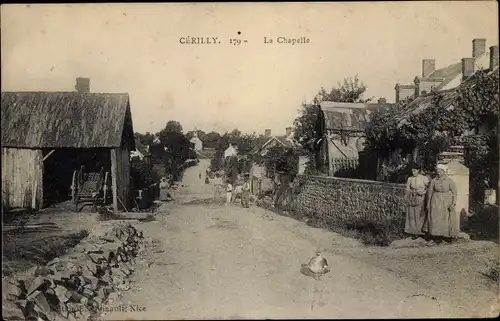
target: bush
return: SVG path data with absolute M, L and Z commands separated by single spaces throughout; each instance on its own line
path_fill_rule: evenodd
M 132 182 L 134 189 L 138 190 L 146 188 L 151 185 L 155 183 L 153 167 L 147 163 L 137 158 L 133 158 L 131 162 L 131 174 Z
M 471 234 L 477 239 L 494 240 L 498 242 L 499 236 L 499 223 L 498 206 L 494 205 L 483 205 L 480 210 L 469 218 L 465 230 Z

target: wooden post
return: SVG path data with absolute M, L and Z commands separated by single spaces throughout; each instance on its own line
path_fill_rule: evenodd
M 37 210 L 37 197 L 38 183 L 37 179 L 35 179 L 33 184 L 32 191 L 32 202 L 31 207 L 33 210 Z
M 323 159 L 326 159 L 328 166 L 328 176 L 333 176 L 333 163 L 331 158 L 330 157 L 331 153 L 330 148 L 330 138 L 328 134 L 325 137 L 325 156 L 327 156 Z
M 118 214 L 118 204 L 117 185 L 117 177 L 118 173 L 117 166 L 117 151 L 116 149 L 112 149 L 110 150 L 111 166 L 112 187 L 113 208 L 114 212 Z

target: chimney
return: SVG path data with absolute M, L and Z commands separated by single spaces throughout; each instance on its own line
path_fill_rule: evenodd
M 90 78 L 87 78 L 80 77 L 76 78 L 76 84 L 75 88 L 78 92 L 83 93 L 89 93 L 90 91 Z
M 428 77 L 431 73 L 435 71 L 435 59 L 423 59 L 422 62 L 422 78 Z
M 378 103 L 381 104 L 386 104 L 387 102 L 386 98 L 382 97 L 378 99 Z
M 287 127 L 286 130 L 286 137 L 290 137 L 292 133 L 292 127 Z
M 395 89 L 395 102 L 398 103 L 399 103 L 400 99 L 400 85 L 401 84 L 397 83 L 394 89 Z
M 492 70 L 499 65 L 499 45 L 490 47 L 490 70 Z
M 474 58 L 463 58 L 462 61 L 462 80 L 464 80 L 469 77 L 473 75 L 474 72 L 475 62 Z
M 476 58 L 485 53 L 486 49 L 486 39 L 474 39 L 473 42 L 473 58 Z
M 265 129 L 265 133 L 264 136 L 267 137 L 271 137 L 271 129 Z

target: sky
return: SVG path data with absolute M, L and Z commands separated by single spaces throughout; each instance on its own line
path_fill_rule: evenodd
M 396 83 L 410 83 L 421 71 L 421 60 L 427 58 L 436 58 L 436 68 L 459 62 L 463 57 L 472 57 L 472 39 L 485 37 L 488 47 L 498 44 L 498 28 L 497 1 L 430 2 L 262 3 L 176 4 L 137 4 L 1 5 L 2 91 L 74 91 L 75 77 L 90 77 L 92 92 L 129 93 L 135 132 L 158 132 L 170 120 L 178 120 L 186 131 L 196 129 L 223 132 L 237 128 L 244 132 L 263 133 L 268 127 L 275 135 L 284 134 L 285 128 L 291 126 L 303 101 L 310 101 L 321 87 L 331 88 L 347 77 L 358 76 L 368 87 L 365 97 L 384 97 L 390 102 L 394 101 L 394 87 Z M 180 44 L 180 38 L 187 37 L 218 37 L 219 44 Z M 277 37 L 309 39 L 308 43 L 298 44 L 276 43 Z M 242 41 L 239 47 L 229 43 L 232 37 Z M 264 38 L 273 39 L 274 43 L 264 43 Z

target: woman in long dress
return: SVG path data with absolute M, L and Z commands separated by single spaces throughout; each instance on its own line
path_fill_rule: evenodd
M 406 188 L 406 195 L 408 202 L 408 204 L 405 225 L 405 233 L 412 235 L 413 239 L 419 235 L 423 235 L 424 233 L 423 229 L 425 221 L 425 200 L 426 192 L 429 182 L 428 178 L 426 176 L 422 175 L 419 168 L 412 168 L 412 176 L 408 178 Z
M 447 175 L 447 166 L 441 164 L 437 166 L 437 177 L 432 179 L 428 190 L 428 195 L 427 204 L 428 214 L 427 227 L 430 235 L 434 237 L 437 241 L 441 241 L 444 239 L 450 240 L 457 236 L 458 232 L 456 223 L 457 218 L 455 213 L 456 199 L 457 194 L 455 184 Z

